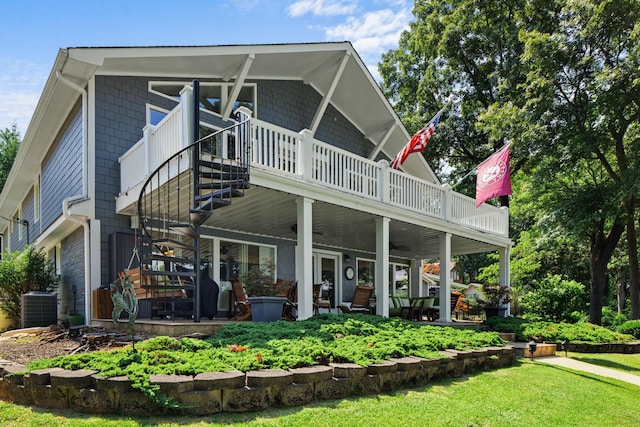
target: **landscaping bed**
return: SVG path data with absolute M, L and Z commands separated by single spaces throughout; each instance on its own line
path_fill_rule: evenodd
M 267 406 L 301 404 L 312 399 L 334 398 L 356 394 L 370 394 L 425 382 L 435 378 L 461 375 L 466 372 L 512 364 L 516 355 L 495 332 L 481 332 L 420 324 L 398 319 L 387 319 L 375 316 L 322 314 L 311 319 L 296 322 L 252 323 L 230 324 L 215 336 L 207 339 L 156 337 L 123 349 L 100 352 L 91 352 L 31 362 L 28 366 L 5 368 L 7 375 L 0 390 L 15 400 L 29 404 L 36 392 L 49 394 L 32 403 L 42 405 L 66 405 L 73 401 L 77 410 L 98 411 L 145 411 L 149 408 L 164 408 L 169 411 L 184 411 L 186 407 L 199 408 L 195 411 L 254 410 Z M 198 403 L 200 395 L 206 395 L 205 401 L 220 403 L 203 410 Z

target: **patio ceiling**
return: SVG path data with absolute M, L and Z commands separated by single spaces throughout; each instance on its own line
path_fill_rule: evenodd
M 291 240 L 296 241 L 295 229 L 297 218 L 296 195 L 260 187 L 252 186 L 244 198 L 234 198 L 231 205 L 217 211 L 213 215 L 203 226 L 213 228 Z M 370 253 L 374 257 L 376 244 L 375 223 L 377 215 L 315 200 L 313 204 L 312 237 L 314 246 L 344 250 L 351 249 Z M 439 258 L 439 237 L 442 233 L 436 230 L 413 224 L 392 220 L 389 225 L 390 256 L 409 259 Z M 460 236 L 452 236 L 452 254 L 456 255 L 497 250 L 497 246 Z

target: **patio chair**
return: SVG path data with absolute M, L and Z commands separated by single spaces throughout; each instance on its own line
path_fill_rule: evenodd
M 451 292 L 451 305 L 450 303 L 451 311 L 451 315 L 455 314 L 457 305 L 462 293 L 458 291 L 453 291 L 455 292 Z M 437 306 L 432 306 L 426 309 L 427 316 L 430 321 L 436 321 L 439 317 L 439 305 Z
M 242 285 L 240 278 L 231 279 L 232 292 L 232 296 L 235 303 L 235 307 L 239 312 L 235 315 L 230 320 L 241 321 L 251 320 L 252 316 L 251 303 L 248 301 L 246 293 Z
M 457 320 L 461 312 L 464 320 L 467 316 L 467 314 L 473 307 L 466 301 L 462 292 L 458 291 L 454 291 L 452 294 L 452 305 L 451 303 L 452 311 L 452 315 L 454 312 Z M 454 305 L 454 295 L 456 295 L 456 300 Z
M 370 299 L 373 293 L 374 289 L 373 287 L 361 286 L 356 286 L 352 300 L 350 306 L 344 305 L 339 306 L 340 310 L 344 313 L 364 313 L 371 314 Z
M 425 314 L 430 321 L 431 319 L 430 310 L 434 302 L 435 298 L 433 297 L 415 297 L 409 299 L 410 306 L 408 308 L 408 314 L 406 318 L 409 320 L 422 321 Z
M 297 318 L 298 309 L 297 282 L 293 282 L 289 287 L 286 294 L 287 300 L 283 305 L 282 314 L 282 319 L 289 321 L 295 321 Z
M 314 297 L 313 306 L 315 316 L 320 313 L 320 309 L 326 309 L 331 313 L 331 303 L 330 292 L 325 291 L 326 295 L 323 295 L 322 284 L 313 284 L 313 293 Z

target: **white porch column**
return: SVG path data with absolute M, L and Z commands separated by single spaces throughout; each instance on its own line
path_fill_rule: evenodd
M 380 165 L 378 182 L 379 188 L 379 192 L 382 203 L 389 203 L 390 197 L 390 172 L 389 161 L 383 159 L 378 162 L 379 167 Z
M 302 175 L 305 181 L 311 181 L 313 176 L 313 132 L 307 129 L 304 129 L 300 132 L 302 140 L 300 145 L 299 143 L 299 149 L 298 153 L 299 163 L 302 169 L 300 174 Z
M 194 111 L 193 88 L 190 86 L 185 86 L 180 92 L 182 132 L 182 147 L 188 146 L 196 140 L 196 136 L 194 135 L 192 123 L 193 123 Z
M 298 319 L 303 320 L 313 316 L 313 282 L 312 249 L 312 205 L 314 200 L 307 198 L 301 197 L 296 199 L 297 209 L 297 226 L 296 267 L 296 272 L 295 276 L 298 282 Z
M 510 247 L 507 247 L 499 249 L 499 286 L 506 286 L 510 287 Z M 510 316 L 510 302 L 507 306 L 506 316 Z
M 389 317 L 389 227 L 390 219 L 385 217 L 380 217 L 376 219 L 376 269 L 375 276 L 376 314 L 385 317 Z
M 451 233 L 444 233 L 440 235 L 439 242 L 440 274 L 439 304 L 440 308 L 439 320 L 443 322 L 451 322 L 451 273 Z

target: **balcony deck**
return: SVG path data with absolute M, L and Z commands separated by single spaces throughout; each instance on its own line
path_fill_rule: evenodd
M 357 200 L 378 203 L 386 209 L 393 206 L 399 213 L 416 214 L 434 220 L 447 222 L 502 238 L 508 239 L 508 210 L 485 204 L 476 208 L 475 200 L 453 191 L 449 186 L 429 182 L 390 168 L 387 161 L 376 162 L 315 139 L 309 131 L 294 132 L 257 119 L 252 118 L 248 127 L 251 141 L 251 169 L 273 177 L 274 181 L 287 182 L 295 186 L 311 185 L 322 188 L 334 190 Z M 122 214 L 130 211 L 137 198 L 142 183 L 163 161 L 182 148 L 183 132 L 180 104 L 158 125 L 145 128 L 144 137 L 120 158 L 121 170 L 121 193 L 117 200 L 117 211 Z M 262 186 L 267 180 L 261 180 Z

